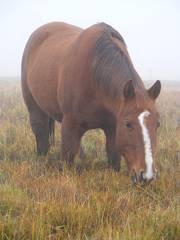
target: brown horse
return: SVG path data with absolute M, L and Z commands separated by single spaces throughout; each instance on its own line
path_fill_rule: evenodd
M 125 157 L 129 171 L 131 174 L 134 182 L 148 182 L 155 177 L 155 170 L 154 157 L 156 145 L 156 132 L 159 125 L 159 115 L 155 106 L 155 100 L 160 93 L 161 85 L 158 80 L 149 90 L 145 89 L 142 81 L 134 68 L 128 53 L 126 45 L 121 35 L 114 29 L 110 26 L 104 23 L 100 23 L 92 26 L 84 30 L 68 24 L 55 22 L 43 26 L 36 30 L 31 36 L 26 46 L 22 61 L 22 89 L 25 102 L 29 112 L 31 126 L 36 138 L 38 154 L 47 154 L 49 146 L 49 138 L 53 131 L 55 120 L 62 123 L 61 131 L 62 139 L 62 158 L 71 166 L 80 146 L 80 140 L 84 133 L 90 129 L 100 128 L 104 131 L 106 138 L 106 147 L 108 159 L 108 163 L 116 170 L 120 170 L 120 161 L 121 155 Z

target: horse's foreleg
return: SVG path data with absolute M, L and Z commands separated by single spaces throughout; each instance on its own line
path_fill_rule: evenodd
M 109 166 L 113 168 L 114 170 L 119 171 L 120 169 L 120 163 L 121 157 L 120 153 L 116 150 L 115 143 L 115 130 L 113 129 L 105 129 L 104 132 L 105 132 L 106 140 L 106 149 L 108 160 L 108 162 Z
M 49 147 L 49 127 L 48 122 L 49 124 L 49 120 L 48 116 L 39 109 L 35 109 L 34 107 L 34 112 L 33 110 L 30 114 L 30 119 L 31 127 L 36 138 L 37 152 L 38 155 L 46 155 L 48 151 Z
M 80 128 L 79 126 L 72 118 L 68 117 L 64 117 L 62 123 L 61 131 L 62 141 L 62 151 L 61 156 L 63 161 L 65 161 L 68 165 L 70 167 L 72 166 L 75 157 L 78 152 L 80 144 L 81 135 L 80 132 Z

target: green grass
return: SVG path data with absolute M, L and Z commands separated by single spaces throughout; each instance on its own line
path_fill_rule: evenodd
M 121 172 L 117 173 L 107 168 L 107 161 L 105 153 L 105 141 L 103 133 L 99 130 L 90 132 L 83 137 L 83 146 L 87 156 L 85 160 L 81 160 L 77 157 L 74 169 L 70 170 L 66 169 L 62 172 L 58 171 L 60 147 L 60 126 L 56 125 L 56 142 L 47 157 L 37 159 L 35 152 L 35 140 L 29 125 L 28 115 L 22 99 L 19 84 L 0 84 L 0 239 L 6 240 L 11 239 L 40 239 L 98 240 L 116 240 L 120 239 L 127 240 L 180 240 L 180 160 L 179 156 L 180 146 L 179 122 L 180 118 L 180 100 L 179 93 L 166 91 L 162 94 L 158 104 L 161 115 L 161 127 L 159 133 L 159 140 L 157 156 L 157 164 L 160 174 L 158 180 L 152 185 L 144 188 L 132 186 L 124 163 Z

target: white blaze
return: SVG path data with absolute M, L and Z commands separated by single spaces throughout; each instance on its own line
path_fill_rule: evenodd
M 149 179 L 153 178 L 153 162 L 152 151 L 151 142 L 148 130 L 144 122 L 145 117 L 147 117 L 151 114 L 150 113 L 149 111 L 143 111 L 138 117 L 139 122 L 142 130 L 143 139 L 144 143 L 145 159 L 146 167 L 146 171 L 143 175 L 144 178 Z

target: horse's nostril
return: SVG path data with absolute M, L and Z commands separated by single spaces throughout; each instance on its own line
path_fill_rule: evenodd
M 141 171 L 139 175 L 139 182 L 143 184 L 146 184 L 147 183 L 147 179 L 145 177 L 144 171 Z
M 142 172 L 141 170 L 139 177 L 140 182 L 141 182 L 145 181 L 144 174 L 143 170 Z
M 131 177 L 133 184 L 137 184 L 138 180 L 138 178 L 136 172 L 134 171 L 132 175 L 131 176 Z
M 154 174 L 151 178 L 147 178 L 146 175 L 147 174 L 143 171 L 139 171 L 138 175 L 135 171 L 133 171 L 131 177 L 131 179 L 134 185 L 135 185 L 139 184 L 143 186 L 147 184 L 148 184 L 155 179 L 155 178 Z

